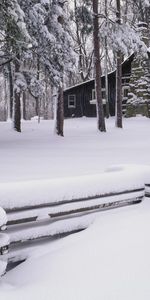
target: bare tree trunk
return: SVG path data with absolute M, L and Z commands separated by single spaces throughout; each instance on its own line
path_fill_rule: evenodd
M 12 71 L 11 62 L 9 62 L 8 64 L 8 68 L 9 84 L 9 110 L 8 115 L 10 118 L 11 120 L 13 116 L 13 78 Z
M 98 130 L 103 132 L 106 131 L 105 124 L 104 113 L 102 100 L 101 83 L 101 73 L 100 54 L 100 50 L 99 31 L 98 12 L 98 0 L 93 0 L 93 32 L 94 50 L 94 54 L 95 72 L 95 82 L 96 100 L 97 118 L 97 120 Z
M 121 128 L 122 128 L 122 64 L 121 66 L 122 60 L 122 56 L 121 51 L 118 51 L 117 54 L 117 61 L 116 78 L 116 127 Z M 119 26 L 121 23 L 121 13 L 120 0 L 116 0 L 116 7 L 117 11 L 116 12 L 116 16 L 117 20 L 116 21 L 118 24 Z
M 4 101 L 5 99 L 4 112 L 4 120 L 7 121 L 8 117 L 8 112 L 9 114 L 8 109 L 9 109 L 8 106 L 8 96 L 7 89 L 8 91 L 7 83 L 7 79 L 5 76 L 4 81 L 4 88 L 5 94 Z
M 107 37 L 106 35 L 105 37 L 105 89 L 106 105 L 106 117 L 109 118 L 109 109 L 108 94 L 108 70 L 107 66 L 108 52 Z M 107 0 L 105 0 L 105 9 L 106 25 L 106 31 L 108 27 L 108 5 Z
M 26 92 L 27 91 L 23 92 L 23 119 L 26 120 L 27 120 L 27 116 L 26 107 L 27 104 L 26 103 L 27 98 L 26 100 Z
M 63 92 L 63 86 L 60 85 L 59 87 L 57 100 L 56 113 L 56 134 L 62 136 L 64 136 L 63 130 L 64 124 L 64 109 Z
M 13 120 L 14 124 L 14 128 L 17 132 L 21 132 L 21 105 L 20 100 L 21 94 L 20 90 L 17 89 L 17 86 L 14 90 L 14 118 Z M 15 64 L 15 71 L 16 77 L 18 72 L 19 74 L 20 69 L 20 57 L 19 53 L 16 57 Z
M 41 108 L 41 103 L 39 95 L 36 97 L 36 114 L 38 117 L 38 123 L 40 123 L 40 119 L 41 111 L 40 112 Z M 37 58 L 37 78 L 38 82 L 40 78 L 40 61 L 38 56 Z
M 14 92 L 14 128 L 17 132 L 21 132 L 21 112 L 20 97 L 20 92 L 16 92 L 18 91 L 16 89 Z
M 47 79 L 48 77 L 46 73 L 46 69 L 45 72 L 45 91 L 44 106 L 44 120 L 48 120 L 48 113 L 49 103 L 49 99 L 50 95 L 48 95 L 48 80 Z

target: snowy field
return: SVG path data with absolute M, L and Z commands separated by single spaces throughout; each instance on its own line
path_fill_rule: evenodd
M 39 126 L 36 121 L 30 122 L 23 122 L 22 127 L 22 133 L 17 133 L 12 131 L 10 123 L 0 123 L 0 164 L 1 168 L 0 177 L 1 182 L 36 179 L 44 179 L 68 176 L 75 176 L 89 174 L 95 174 L 101 172 L 111 165 L 126 163 L 129 164 L 150 164 L 150 140 L 149 136 L 150 128 L 150 124 L 149 119 L 139 117 L 135 118 L 124 120 L 124 129 L 116 129 L 114 125 L 115 121 L 112 117 L 107 123 L 107 133 L 99 133 L 96 129 L 96 119 L 88 119 L 86 118 L 65 120 L 65 139 L 53 135 L 54 127 L 53 121 L 43 121 Z
M 0 299 L 5 300 L 50 300 L 146 300 L 150 300 L 150 201 L 147 197 L 141 204 L 110 211 L 95 214 L 95 220 L 87 230 L 38 248 L 27 261 L 6 274 L 0 281 Z M 150 166 L 150 121 L 146 118 L 139 117 L 124 120 L 124 129 L 115 129 L 113 117 L 107 121 L 107 133 L 98 133 L 96 129 L 96 120 L 88 118 L 65 120 L 65 137 L 61 138 L 53 135 L 53 121 L 43 121 L 39 125 L 35 120 L 31 122 L 23 122 L 21 135 L 12 131 L 10 123 L 0 123 L 0 136 L 1 146 L 0 151 L 1 183 L 28 181 L 39 179 L 56 179 L 60 177 L 65 177 L 98 174 L 113 165 L 127 164 L 138 165 L 139 172 L 145 166 Z

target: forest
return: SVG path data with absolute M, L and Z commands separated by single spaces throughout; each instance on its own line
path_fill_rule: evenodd
M 109 117 L 108 90 L 108 73 L 116 69 L 116 126 L 122 128 L 122 94 L 121 65 L 124 59 L 135 52 L 139 59 L 147 60 L 147 54 L 149 50 L 149 32 L 150 4 L 149 0 L 92 0 L 74 0 L 70 1 L 60 0 L 0 0 L 0 90 L 1 94 L 0 103 L 0 114 L 1 112 L 1 106 L 5 107 L 4 114 L 4 120 L 11 119 L 15 130 L 21 133 L 21 118 L 27 119 L 27 112 L 34 109 L 34 115 L 38 116 L 38 122 L 42 116 L 45 119 L 56 117 L 56 134 L 63 136 L 64 134 L 63 126 L 64 122 L 63 103 L 63 90 L 67 87 L 86 81 L 92 78 L 95 79 L 97 122 L 98 130 L 102 131 L 106 131 L 104 114 L 102 101 L 101 80 L 101 75 L 105 73 L 105 83 L 107 110 L 106 117 Z

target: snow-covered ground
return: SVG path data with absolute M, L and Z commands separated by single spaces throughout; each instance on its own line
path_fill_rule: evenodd
M 150 298 L 150 202 L 146 199 L 143 203 L 136 206 L 100 213 L 95 222 L 91 227 L 83 232 L 68 237 L 51 245 L 44 250 L 38 251 L 34 257 L 30 259 L 10 272 L 4 277 L 0 286 L 0 299 L 7 300 L 11 299 L 16 300 L 50 300 L 48 299 L 57 300 L 118 300 L 142 300 L 140 299 L 149 300 Z
M 0 299 L 7 300 L 18 300 L 22 299 L 41 300 L 118 300 L 122 299 L 133 300 L 150 299 L 150 226 L 150 199 L 145 199 L 141 204 L 134 206 L 95 214 L 95 220 L 87 230 L 41 247 L 37 248 L 26 262 L 9 272 L 1 279 L 0 288 Z M 55 179 L 59 177 L 74 177 L 84 175 L 98 174 L 106 169 L 113 174 L 118 168 L 108 166 L 125 164 L 139 165 L 137 173 L 145 166 L 150 167 L 150 140 L 149 136 L 150 128 L 150 121 L 146 118 L 139 117 L 124 120 L 124 129 L 115 129 L 113 117 L 107 121 L 107 133 L 99 133 L 96 129 L 96 120 L 88 118 L 65 120 L 65 137 L 61 138 L 53 135 L 53 121 L 42 121 L 39 126 L 35 120 L 31 122 L 23 122 L 21 135 L 11 130 L 10 123 L 0 123 L 0 139 L 1 143 L 0 156 L 1 171 L 0 176 L 0 182 L 6 184 L 15 181 L 22 182 L 39 179 Z
M 149 119 L 139 117 L 124 120 L 124 130 L 116 129 L 114 125 L 115 121 L 112 117 L 107 123 L 107 133 L 99 133 L 96 129 L 96 120 L 91 118 L 73 119 L 65 120 L 65 139 L 53 135 L 54 128 L 53 121 L 43 121 L 39 126 L 35 120 L 32 122 L 23 122 L 22 127 L 22 133 L 17 133 L 12 131 L 10 123 L 0 123 L 0 164 L 1 168 L 0 177 L 0 182 L 16 181 L 17 180 L 43 179 L 61 177 L 76 176 L 84 174 L 95 174 L 101 172 L 107 167 L 112 164 L 132 163 L 133 164 L 150 164 L 150 157 L 149 153 L 150 143 L 149 137 L 150 127 Z

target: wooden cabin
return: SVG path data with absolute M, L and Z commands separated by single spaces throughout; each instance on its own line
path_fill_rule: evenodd
M 87 117 L 96 117 L 96 111 L 95 88 L 95 83 L 94 79 L 92 79 L 87 81 L 65 89 L 64 94 L 64 114 L 65 118 L 78 117 L 86 116 Z M 123 102 L 123 113 L 125 113 L 126 108 L 126 104 L 128 97 L 129 84 L 131 72 L 131 64 L 135 55 L 132 55 L 122 63 L 122 80 Z M 116 88 L 116 70 L 108 74 L 108 96 L 110 115 L 113 116 L 115 115 L 115 110 Z M 101 76 L 102 84 L 102 96 L 103 100 L 104 110 L 105 111 L 106 102 L 105 91 L 105 76 Z

